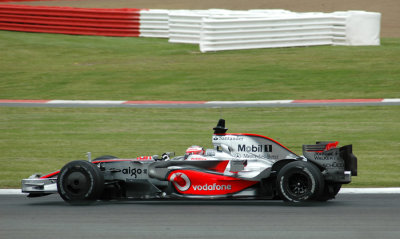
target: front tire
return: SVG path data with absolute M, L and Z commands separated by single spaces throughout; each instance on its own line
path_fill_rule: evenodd
M 277 178 L 277 184 L 278 194 L 284 201 L 297 203 L 311 200 L 315 199 L 319 197 L 323 191 L 324 187 L 324 182 L 323 177 L 319 169 L 314 165 L 308 162 L 300 161 L 294 161 L 284 166 L 279 172 Z
M 98 167 L 94 164 L 87 161 L 72 161 L 64 166 L 61 170 L 57 182 L 57 187 L 59 195 L 67 202 L 73 204 L 88 204 L 100 198 L 104 188 L 104 179 L 103 175 Z

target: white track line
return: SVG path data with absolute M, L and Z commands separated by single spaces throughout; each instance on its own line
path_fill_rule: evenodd
M 400 187 L 392 187 L 388 188 L 342 188 L 339 193 L 340 194 L 400 194 Z M 0 189 L 0 195 L 25 195 L 27 194 L 21 192 L 21 189 Z
M 24 104 L 28 103 L 35 104 L 43 104 L 64 105 L 68 104 L 83 105 L 109 105 L 132 104 L 144 104 L 148 105 L 159 104 L 195 104 L 218 105 L 247 105 L 256 104 L 260 105 L 283 104 L 296 104 L 300 103 L 304 104 L 327 103 L 325 104 L 340 103 L 400 103 L 400 98 L 388 98 L 386 99 L 359 99 L 356 101 L 353 99 L 327 100 L 266 100 L 244 101 L 134 101 L 104 100 L 14 100 L 0 99 L 0 103 L 7 104 Z
M 51 100 L 46 103 L 48 104 L 121 104 L 127 101 L 115 101 L 97 100 Z
M 342 188 L 339 193 L 342 194 L 400 194 L 400 188 L 396 187 L 391 187 L 389 188 Z
M 293 100 L 269 100 L 267 101 L 209 101 L 204 104 L 289 104 L 293 102 Z
M 21 189 L 0 189 L 0 195 L 17 195 L 21 194 L 22 196 L 23 192 L 22 194 Z
M 387 103 L 388 102 L 389 103 L 400 102 L 400 98 L 395 99 L 395 98 L 391 99 L 383 99 L 383 101 L 381 102 Z

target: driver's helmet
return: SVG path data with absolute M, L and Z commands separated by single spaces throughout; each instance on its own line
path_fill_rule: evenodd
M 188 155 L 204 155 L 205 153 L 205 151 L 203 147 L 194 145 L 192 146 L 190 146 L 186 151 L 184 158 L 186 159 L 190 156 Z

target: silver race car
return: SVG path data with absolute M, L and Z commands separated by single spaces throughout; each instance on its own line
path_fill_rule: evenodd
M 229 199 L 240 198 L 269 199 L 280 199 L 290 202 L 317 201 L 325 201 L 335 198 L 342 185 L 351 183 L 351 177 L 357 175 L 357 159 L 352 152 L 352 145 L 337 147 L 339 142 L 318 142 L 312 145 L 303 145 L 303 155 L 298 155 L 275 140 L 262 135 L 242 133 L 226 133 L 225 120 L 220 119 L 214 130 L 212 138 L 213 149 L 205 149 L 199 146 L 190 146 L 183 156 L 174 157 L 174 153 L 165 153 L 160 156 L 144 156 L 131 159 L 122 159 L 112 156 L 104 156 L 94 159 L 73 161 L 68 163 L 60 170 L 43 176 L 33 175 L 27 179 L 22 179 L 22 192 L 27 193 L 29 197 L 43 196 L 57 192 L 67 202 L 73 204 L 89 203 L 98 200 L 143 199 L 162 198 Z

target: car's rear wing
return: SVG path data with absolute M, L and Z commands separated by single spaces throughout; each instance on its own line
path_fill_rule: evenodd
M 313 145 L 303 145 L 303 153 L 304 157 L 313 162 L 319 166 L 325 169 L 325 180 L 343 183 L 349 183 L 351 179 L 351 176 L 357 176 L 357 160 L 356 156 L 352 153 L 352 145 L 348 145 L 341 147 L 337 148 L 338 142 L 318 142 Z

